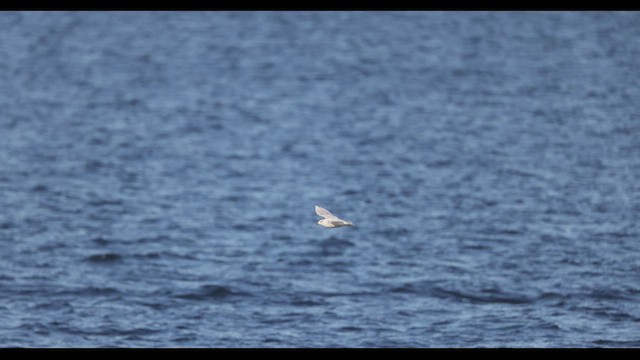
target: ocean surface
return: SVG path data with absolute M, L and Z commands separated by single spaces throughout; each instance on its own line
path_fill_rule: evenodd
M 354 347 L 589 347 L 640 347 L 640 12 L 116 12 L 0 12 L 0 347 Z M 326 208 L 357 226 L 328 230 L 316 225 L 315 204 Z

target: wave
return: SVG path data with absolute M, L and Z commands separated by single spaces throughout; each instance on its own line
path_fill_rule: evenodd
M 320 242 L 321 247 L 326 248 L 343 248 L 356 246 L 353 242 L 333 236 L 331 236 L 331 237 L 327 239 Z
M 204 301 L 211 300 L 218 300 L 225 299 L 233 297 L 242 296 L 247 296 L 250 294 L 234 290 L 227 286 L 218 285 L 212 284 L 208 284 L 202 286 L 197 290 L 179 294 L 174 296 L 177 298 L 188 300 Z
M 485 293 L 487 292 L 470 292 L 447 289 L 440 289 L 436 288 L 433 294 L 437 297 L 449 297 L 457 300 L 468 301 L 475 303 L 496 303 L 515 304 L 513 305 L 531 303 L 535 302 L 536 298 L 530 297 L 525 295 L 503 292 Z
M 337 329 L 337 331 L 342 332 L 362 332 L 364 329 L 360 327 L 354 326 L 344 326 L 342 327 Z
M 302 297 L 296 296 L 296 297 L 292 299 L 290 303 L 292 306 L 301 307 L 320 306 L 327 305 L 326 301 L 322 299 L 314 299 L 306 297 Z
M 465 302 L 480 303 L 487 303 L 522 304 L 532 303 L 536 301 L 537 297 L 522 294 L 503 291 L 498 289 L 475 290 L 461 290 L 428 283 L 409 283 L 398 287 L 392 288 L 389 292 L 396 293 L 401 293 L 455 300 Z
M 617 347 L 624 348 L 631 347 L 635 348 L 640 347 L 640 340 L 622 341 L 613 340 L 609 340 L 599 339 L 601 340 L 595 340 L 592 344 L 599 346 L 604 346 Z
M 76 326 L 70 326 L 66 324 L 56 323 L 52 326 L 49 326 L 51 331 L 61 331 L 72 335 L 91 336 L 126 336 L 131 337 L 148 335 L 160 332 L 160 330 L 143 327 L 133 328 L 122 328 L 111 326 L 100 326 L 93 328 L 83 328 Z
M 110 263 L 117 262 L 121 260 L 122 260 L 122 256 L 120 254 L 114 253 L 103 253 L 101 254 L 97 254 L 89 256 L 84 259 L 84 261 L 92 263 Z
M 390 238 L 393 238 L 403 236 L 407 236 L 412 233 L 409 229 L 402 227 L 398 227 L 400 228 L 390 228 L 376 231 L 375 234 Z

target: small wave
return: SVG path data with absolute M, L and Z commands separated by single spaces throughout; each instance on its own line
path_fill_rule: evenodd
M 89 256 L 84 259 L 86 262 L 95 263 L 111 263 L 116 262 L 122 260 L 122 256 L 116 253 L 104 253 L 102 254 L 97 254 Z
M 308 298 L 300 298 L 298 297 L 293 299 L 290 303 L 292 306 L 301 307 L 319 306 L 326 305 L 326 302 L 323 300 L 319 300 Z
M 191 342 L 197 339 L 197 336 L 195 335 L 184 335 L 186 336 L 181 336 L 173 339 L 171 340 L 180 343 L 187 342 Z
M 402 217 L 402 214 L 398 212 L 385 212 L 377 214 L 377 217 L 382 218 L 398 218 Z
M 596 316 L 604 318 L 610 321 L 627 323 L 628 321 L 636 322 L 640 321 L 639 318 L 625 311 L 613 308 L 606 308 L 586 309 L 582 308 L 585 310 Z
M 638 234 L 630 231 L 624 230 L 619 231 L 599 232 L 598 232 L 594 234 L 594 236 L 608 238 L 621 239 L 628 238 L 632 238 L 638 236 Z
M 144 252 L 132 255 L 133 258 L 140 259 L 151 259 L 149 260 L 164 259 L 171 258 L 176 259 L 195 260 L 196 258 L 195 256 L 187 254 L 183 254 L 171 251 L 147 251 L 149 252 Z
M 549 303 L 549 302 L 553 303 L 557 305 L 561 305 L 565 303 L 568 298 L 568 296 L 555 292 L 543 292 L 535 299 L 539 302 Z
M 499 303 L 512 304 L 514 305 L 532 303 L 535 299 L 519 294 L 513 294 L 501 292 L 492 294 L 488 294 L 484 292 L 467 292 L 445 289 L 436 289 L 435 294 L 437 296 L 441 296 L 448 297 L 459 300 L 468 301 L 475 303 Z
M 312 260 L 308 258 L 296 259 L 284 259 L 280 258 L 279 261 L 286 261 L 287 265 L 291 267 L 303 267 L 312 266 L 316 264 L 316 261 Z
M 85 336 L 90 335 L 97 336 L 141 336 L 153 334 L 160 332 L 160 330 L 145 328 L 139 328 L 125 329 L 109 326 L 99 326 L 95 328 L 83 328 L 75 326 L 59 325 L 56 330 L 65 332 L 69 334 Z
M 254 225 L 243 223 L 237 223 L 239 224 L 234 224 L 232 227 L 233 229 L 241 231 L 257 231 L 262 229 L 262 227 Z
M 148 259 L 158 259 L 162 257 L 162 253 L 160 252 L 146 252 L 148 253 L 138 254 L 134 255 L 135 258 Z
M 410 235 L 411 231 L 403 227 L 398 227 L 400 228 L 392 228 L 376 231 L 376 234 L 386 237 L 391 238 Z
M 479 243 L 464 243 L 461 245 L 461 249 L 466 250 L 480 250 L 480 251 L 492 249 L 490 247 L 484 243 L 477 242 Z
M 120 206 L 124 204 L 123 200 L 117 199 L 92 199 L 87 202 L 87 205 L 98 207 L 109 206 Z
M 426 283 L 419 283 L 413 284 L 409 283 L 398 287 L 392 288 L 389 292 L 396 293 L 401 293 L 449 299 L 480 304 L 485 303 L 525 304 L 535 302 L 536 298 L 520 294 L 506 292 L 494 289 L 475 291 L 465 291 L 443 287 L 443 286 Z
M 333 236 L 319 243 L 324 248 L 329 248 L 329 247 L 333 248 L 338 247 L 338 248 L 351 247 L 355 246 L 355 244 L 349 240 L 341 239 Z
M 424 295 L 430 292 L 431 286 L 421 286 L 419 287 L 414 284 L 410 284 L 408 283 L 397 287 L 391 288 L 389 291 L 392 293 L 409 294 L 420 295 Z
M 508 176 L 512 176 L 524 178 L 535 178 L 543 180 L 547 180 L 547 179 L 546 175 L 530 170 L 526 169 L 506 168 L 504 168 L 499 170 L 500 173 L 505 175 Z
M 161 234 L 160 235 L 152 236 L 146 236 L 137 238 L 132 241 L 139 243 L 151 243 L 155 244 L 162 243 L 169 243 L 174 242 L 177 240 L 167 235 Z
M 500 227 L 491 226 L 477 230 L 480 235 L 496 236 L 509 238 L 518 235 L 522 235 L 526 233 L 524 230 L 507 227 Z
M 273 338 L 265 338 L 265 339 L 261 341 L 266 344 L 279 344 L 283 343 L 283 341 L 279 339 Z
M 337 331 L 342 332 L 360 332 L 364 329 L 363 328 L 355 326 L 344 326 L 342 327 L 337 329 Z
M 379 295 L 377 294 L 379 293 L 362 291 L 358 292 L 359 291 L 351 292 L 341 292 L 321 291 L 311 291 L 306 293 L 314 296 L 329 297 L 355 297 L 366 296 Z
M 621 289 L 603 288 L 592 290 L 588 295 L 588 297 L 598 300 L 615 301 L 635 301 L 640 291 L 636 289 Z
M 143 219 L 142 220 L 141 218 L 140 223 L 145 224 L 157 224 L 163 221 L 164 220 L 158 217 L 148 217 Z
M 38 184 L 34 186 L 31 189 L 32 192 L 36 192 L 39 193 L 48 191 L 49 189 L 46 185 L 42 184 Z
M 82 286 L 80 287 L 71 288 L 51 289 L 50 291 L 46 290 L 38 289 L 23 289 L 23 293 L 27 294 L 32 292 L 35 293 L 45 294 L 59 296 L 70 296 L 74 298 L 86 296 L 89 297 L 102 296 L 117 295 L 122 293 L 117 289 L 112 287 L 90 286 Z M 56 304 L 56 302 L 51 302 L 54 300 L 48 300 L 46 304 Z M 61 300 L 63 304 L 66 301 Z
M 5 221 L 4 222 L 0 222 L 0 230 L 5 230 L 10 229 L 16 226 L 11 222 Z
M 346 250 L 355 246 L 355 244 L 350 241 L 341 239 L 334 237 L 330 238 L 325 240 L 319 243 L 320 249 L 320 255 L 325 256 L 339 256 L 344 254 Z
M 65 248 L 69 245 L 67 243 L 59 241 L 59 242 L 54 241 L 38 246 L 38 251 L 39 251 L 45 252 L 54 250 L 56 249 Z
M 93 242 L 97 245 L 102 246 L 104 246 L 112 242 L 111 240 L 101 237 L 97 237 L 90 240 Z
M 640 347 L 640 340 L 622 341 L 613 340 L 609 340 L 599 339 L 601 340 L 595 340 L 593 343 L 596 345 L 601 346 L 622 347 L 620 348 L 627 347 Z
M 437 160 L 429 162 L 426 164 L 430 167 L 440 168 L 447 167 L 453 165 L 453 160 L 449 159 L 439 159 L 441 160 Z
M 237 296 L 245 296 L 249 294 L 235 291 L 228 287 L 220 285 L 215 285 L 207 284 L 209 285 L 204 285 L 195 291 L 184 293 L 175 296 L 181 299 L 202 301 L 211 300 L 219 300 Z
M 267 318 L 259 320 L 258 321 L 263 324 L 273 325 L 278 324 L 290 323 L 295 321 L 295 319 L 282 318 L 278 317 L 270 317 L 272 318 Z
M 80 289 L 79 289 L 73 292 L 74 295 L 101 296 L 104 295 L 112 295 L 121 293 L 116 289 L 111 287 L 96 287 L 90 286 L 92 287 L 88 287 Z
M 229 202 L 234 203 L 239 203 L 246 202 L 249 200 L 247 196 L 241 195 L 229 195 L 221 198 L 221 201 Z
M 93 173 L 105 168 L 112 166 L 111 164 L 105 162 L 100 160 L 93 159 L 85 162 L 84 167 L 85 171 L 90 172 L 88 173 Z
M 342 195 L 349 196 L 357 195 L 359 193 L 358 190 L 352 189 L 348 189 L 344 191 L 343 190 Z

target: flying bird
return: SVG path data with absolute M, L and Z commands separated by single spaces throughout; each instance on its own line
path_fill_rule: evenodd
M 327 228 L 331 228 L 347 226 L 353 226 L 352 222 L 340 219 L 327 210 L 323 208 L 316 205 L 315 210 L 316 214 L 324 218 L 317 222 L 317 224 Z

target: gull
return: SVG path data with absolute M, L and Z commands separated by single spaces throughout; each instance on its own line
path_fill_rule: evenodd
M 327 228 L 331 228 L 347 226 L 353 226 L 352 222 L 340 219 L 327 210 L 323 208 L 316 205 L 315 210 L 316 214 L 324 218 L 324 219 L 318 221 L 317 224 Z

